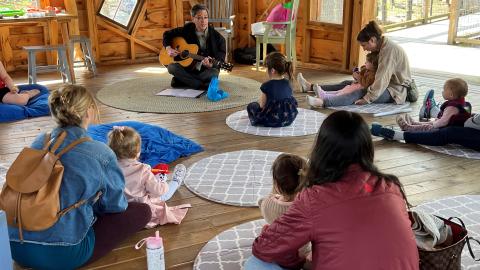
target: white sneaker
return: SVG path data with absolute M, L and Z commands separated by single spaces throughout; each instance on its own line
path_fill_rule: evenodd
M 307 82 L 305 78 L 303 77 L 302 73 L 298 73 L 297 76 L 297 81 L 299 82 L 302 94 L 303 93 L 305 93 L 309 91 L 311 89 L 307 89 Z
M 324 95 L 320 95 L 322 94 L 319 92 L 323 92 L 323 89 L 319 86 L 321 85 L 315 84 L 313 84 L 313 88 L 312 86 L 314 92 L 317 98 L 318 97 L 323 98 Z
M 323 107 L 323 100 L 319 98 L 313 97 L 308 95 L 306 96 L 307 102 L 311 108 L 319 108 Z
M 181 164 L 179 164 L 175 166 L 173 173 L 172 181 L 175 181 L 179 183 L 179 186 L 182 185 L 184 179 L 186 175 L 186 169 L 185 165 Z

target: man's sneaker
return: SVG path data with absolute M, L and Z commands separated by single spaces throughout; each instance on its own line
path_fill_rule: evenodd
M 311 89 L 307 89 L 307 82 L 305 78 L 303 77 L 302 73 L 298 73 L 297 76 L 297 81 L 299 82 L 302 94 L 303 93 L 305 93 L 309 91 Z
M 431 89 L 426 92 L 422 105 L 419 112 L 419 120 L 422 121 L 427 121 L 431 118 L 437 116 L 439 111 L 438 106 L 435 101 L 434 98 L 434 91 L 435 90 Z
M 179 186 L 182 185 L 184 179 L 186 175 L 186 168 L 183 164 L 179 164 L 175 166 L 173 173 L 172 181 L 175 181 L 179 183 Z

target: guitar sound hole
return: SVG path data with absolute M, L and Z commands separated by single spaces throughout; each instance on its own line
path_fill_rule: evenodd
M 181 57 L 182 59 L 183 57 L 183 59 L 188 57 L 189 55 L 189 51 L 187 50 L 185 50 L 180 53 Z

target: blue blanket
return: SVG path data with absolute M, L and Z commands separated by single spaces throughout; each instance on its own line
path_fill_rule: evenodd
M 0 103 L 0 122 L 7 122 L 20 120 L 32 117 L 45 116 L 50 114 L 48 103 L 49 90 L 45 86 L 34 84 L 29 85 L 19 85 L 20 92 L 26 90 L 39 89 L 41 93 L 31 99 L 30 99 L 26 106 L 7 104 Z
M 127 126 L 133 128 L 141 135 L 142 143 L 140 161 L 153 166 L 159 163 L 169 163 L 179 158 L 191 155 L 195 153 L 203 151 L 203 148 L 198 144 L 193 141 L 177 135 L 163 128 L 156 126 L 134 121 L 125 121 L 123 122 L 119 122 L 96 125 L 91 125 L 88 129 L 88 134 L 95 140 L 107 143 L 108 141 L 108 132 L 112 130 L 113 126 Z

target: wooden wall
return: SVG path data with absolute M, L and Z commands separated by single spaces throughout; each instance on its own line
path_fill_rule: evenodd
M 157 56 L 162 45 L 162 35 L 166 30 L 182 25 L 186 20 L 190 20 L 189 10 L 193 4 L 200 1 L 190 0 L 145 0 L 132 32 L 130 33 L 96 15 L 102 0 L 65 0 L 65 3 L 75 1 L 78 15 L 78 33 L 90 37 L 94 48 L 96 59 L 99 64 L 128 63 L 151 61 L 157 61 Z M 324 24 L 309 21 L 308 14 L 310 6 L 309 0 L 300 0 L 297 28 L 297 56 L 302 65 L 309 67 L 323 67 L 335 70 L 346 71 L 357 65 L 363 54 L 355 41 L 355 37 L 362 25 L 373 17 L 374 0 L 345 0 L 343 25 Z M 255 46 L 254 41 L 250 36 L 250 24 L 265 18 L 265 11 L 283 0 L 235 0 L 236 34 L 234 41 L 234 47 Z M 0 41 L 6 38 L 12 48 L 13 62 L 8 69 L 25 68 L 26 64 L 26 55 L 20 48 L 25 45 L 39 45 L 48 43 L 48 39 L 45 34 L 45 27 L 39 26 L 2 26 L 0 22 Z M 45 56 L 39 56 L 39 62 L 45 62 Z M 2 56 L 6 53 L 2 45 Z

